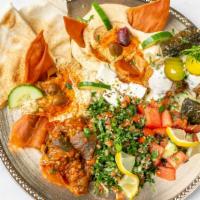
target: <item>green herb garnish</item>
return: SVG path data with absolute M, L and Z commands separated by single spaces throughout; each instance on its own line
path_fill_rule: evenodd
M 50 175 L 51 173 L 52 175 L 57 173 L 57 170 L 55 168 L 51 168 L 49 171 Z
M 84 128 L 84 133 L 85 137 L 89 138 L 91 134 L 91 133 L 89 128 Z
M 164 112 L 165 108 L 165 106 L 163 105 L 159 107 L 159 112 L 161 112 L 159 113 Z
M 156 150 L 152 152 L 151 156 L 152 160 L 156 160 L 158 156 L 159 155 L 158 150 Z
M 72 84 L 70 83 L 66 83 L 65 85 L 67 89 L 72 90 L 73 88 L 72 89 Z
M 181 55 L 186 55 L 190 56 L 194 58 L 198 61 L 200 61 L 200 46 L 193 46 L 192 48 L 188 49 L 185 50 L 181 52 Z
M 81 22 L 88 24 L 94 17 L 94 15 L 92 15 L 87 19 L 85 19 L 81 17 L 77 17 L 77 19 Z

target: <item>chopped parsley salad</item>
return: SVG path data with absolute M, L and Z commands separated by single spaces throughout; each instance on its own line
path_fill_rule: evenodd
M 139 178 L 139 187 L 143 187 L 144 183 L 154 183 L 155 174 L 159 177 L 170 181 L 176 179 L 176 169 L 188 160 L 188 156 L 186 154 L 187 149 L 184 146 L 184 140 L 182 145 L 177 143 L 176 139 L 171 138 L 168 132 L 171 131 L 176 136 L 176 131 L 181 130 L 179 136 L 187 130 L 191 129 L 193 125 L 188 125 L 186 118 L 182 118 L 181 115 L 171 104 L 174 99 L 167 97 L 158 101 L 145 102 L 145 101 L 139 99 L 126 96 L 120 101 L 116 107 L 107 103 L 103 97 L 96 97 L 94 96 L 91 104 L 88 109 L 90 119 L 90 131 L 95 133 L 97 137 L 97 143 L 95 153 L 96 162 L 93 167 L 93 180 L 95 183 L 95 191 L 98 193 L 102 193 L 107 191 L 107 189 L 121 190 L 120 183 L 122 177 L 128 173 L 129 175 L 134 174 Z M 197 140 L 197 135 L 191 131 L 186 137 L 191 139 L 189 145 L 193 146 Z M 127 162 L 133 162 L 131 163 L 124 163 L 118 159 L 115 158 L 118 153 L 128 156 Z M 133 166 L 127 170 L 122 169 L 125 165 Z M 122 164 L 117 163 L 122 162 Z

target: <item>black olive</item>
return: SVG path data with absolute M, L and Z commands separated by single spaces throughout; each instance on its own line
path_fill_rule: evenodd
M 123 27 L 125 28 L 120 28 L 118 32 L 118 43 L 124 46 L 128 46 L 130 43 L 130 35 L 129 31 L 127 27 Z

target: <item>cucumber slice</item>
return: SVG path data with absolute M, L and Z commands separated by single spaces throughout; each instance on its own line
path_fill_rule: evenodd
M 89 90 L 100 89 L 106 89 L 110 90 L 111 88 L 111 86 L 103 83 L 101 82 L 80 82 L 78 85 L 79 89 L 85 89 Z
M 149 48 L 150 47 L 160 42 L 161 42 L 165 41 L 169 39 L 173 36 L 172 33 L 165 31 L 161 32 L 160 32 L 153 35 L 148 38 L 141 43 L 143 44 L 141 44 L 143 49 Z
M 107 30 L 108 30 L 112 29 L 112 25 L 108 17 L 104 11 L 101 7 L 97 2 L 93 2 L 92 5 L 93 7 L 96 11 L 104 24 Z
M 38 88 L 32 85 L 22 85 L 15 87 L 10 93 L 8 97 L 8 104 L 9 108 L 15 108 L 21 106 L 23 103 L 24 102 L 31 99 L 34 100 L 38 99 L 43 97 L 43 95 L 42 91 Z

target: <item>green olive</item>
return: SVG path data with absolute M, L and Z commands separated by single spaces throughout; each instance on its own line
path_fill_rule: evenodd
M 180 81 L 184 79 L 185 75 L 184 68 L 183 69 L 183 64 L 180 58 L 167 58 L 165 61 L 165 67 L 164 69 L 166 77 L 173 81 Z
M 65 104 L 67 101 L 67 99 L 65 95 L 63 94 L 57 94 L 59 95 L 55 95 L 53 98 L 53 100 L 52 104 L 56 106 L 59 106 Z
M 122 53 L 123 49 L 121 45 L 117 43 L 113 43 L 109 44 L 109 50 L 111 55 L 114 56 L 120 56 Z

